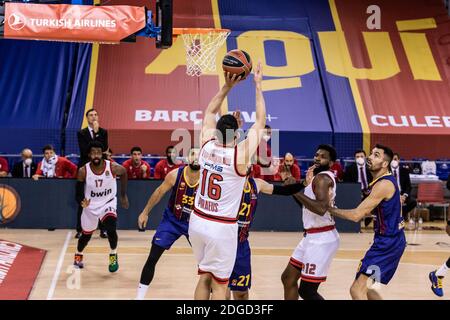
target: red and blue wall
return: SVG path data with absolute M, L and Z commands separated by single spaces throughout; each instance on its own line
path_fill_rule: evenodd
M 363 147 L 367 150 L 377 142 L 388 144 L 403 157 L 450 158 L 450 20 L 441 1 L 377 0 L 380 11 L 380 29 L 370 29 L 366 23 L 372 14 L 366 12 L 372 1 L 366 0 L 237 1 L 210 0 L 186 1 L 174 0 L 174 26 L 227 28 L 233 31 L 218 54 L 218 72 L 192 78 L 185 74 L 185 53 L 181 40 L 175 41 L 172 48 L 162 51 L 155 48 L 153 39 L 138 38 L 137 42 L 117 45 L 88 45 L 0 40 L 0 92 L 2 99 L 0 110 L 0 133 L 12 132 L 8 139 L 0 139 L 0 152 L 18 152 L 23 146 L 40 147 L 49 142 L 65 146 L 66 153 L 78 153 L 75 133 L 83 126 L 84 111 L 93 106 L 99 110 L 102 126 L 109 129 L 112 150 L 117 153 L 127 153 L 132 145 L 141 145 L 146 153 L 163 153 L 165 146 L 171 144 L 170 133 L 177 128 L 193 129 L 210 99 L 223 83 L 219 59 L 229 50 L 237 48 L 248 51 L 255 63 L 259 58 L 263 63 L 265 75 L 263 86 L 268 116 L 267 123 L 280 131 L 280 153 L 290 151 L 297 155 L 311 156 L 318 143 L 333 143 L 341 156 L 352 156 L 354 150 Z M 223 111 L 241 109 L 249 126 L 255 106 L 253 78 L 249 78 L 233 89 L 225 103 Z M 113 0 L 108 4 L 131 4 L 128 0 Z M 149 1 L 133 1 L 133 5 L 149 5 Z

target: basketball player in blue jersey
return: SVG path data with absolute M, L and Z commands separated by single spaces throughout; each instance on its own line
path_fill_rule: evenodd
M 233 270 L 229 280 L 229 290 L 233 292 L 233 296 L 234 300 L 249 300 L 249 290 L 251 286 L 252 275 L 251 270 L 251 252 L 248 238 L 250 229 L 254 219 L 256 211 L 258 197 L 258 193 L 281 195 L 290 196 L 304 189 L 305 187 L 304 183 L 298 183 L 280 186 L 271 184 L 261 179 L 257 178 L 256 179 L 249 177 L 245 184 L 242 196 L 241 207 L 239 211 L 238 226 L 238 245 L 236 258 Z M 227 292 L 227 299 L 230 299 L 231 293 Z
M 149 286 L 153 278 L 156 264 L 164 251 L 170 249 L 173 243 L 183 235 L 189 240 L 188 231 L 189 221 L 199 180 L 199 170 L 198 157 L 199 149 L 190 149 L 188 157 L 188 165 L 172 171 L 166 176 L 163 182 L 153 193 L 138 219 L 138 224 L 141 229 L 145 229 L 148 221 L 148 216 L 153 208 L 170 189 L 172 191 L 168 205 L 164 212 L 163 218 L 159 225 L 153 238 L 150 253 L 142 271 L 137 293 L 136 299 L 140 300 L 144 299 Z
M 374 216 L 374 242 L 361 261 L 357 271 L 356 278 L 350 289 L 350 294 L 354 300 L 379 300 L 381 297 L 378 292 L 367 287 L 367 281 L 369 277 L 374 281 L 387 285 L 392 278 L 398 266 L 406 246 L 406 241 L 404 231 L 404 223 L 401 210 L 402 206 L 397 181 L 389 171 L 391 161 L 393 157 L 393 153 L 391 149 L 385 146 L 377 144 L 373 149 L 367 161 L 368 168 L 373 176 L 373 180 L 369 186 L 369 195 L 356 209 L 344 210 L 330 207 L 328 210 L 335 216 L 345 219 L 357 222 L 371 214 Z

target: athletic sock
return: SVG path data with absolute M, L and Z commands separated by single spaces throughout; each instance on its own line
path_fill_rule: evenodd
M 137 293 L 136 300 L 143 300 L 145 297 L 149 287 L 149 285 L 145 285 L 140 283 L 138 287 Z
M 447 266 L 445 262 L 436 272 L 436 276 L 441 277 L 445 277 L 447 272 L 449 268 Z
M 110 254 L 117 254 L 117 249 L 111 249 Z

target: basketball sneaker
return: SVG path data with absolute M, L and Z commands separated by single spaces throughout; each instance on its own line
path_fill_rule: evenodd
M 73 265 L 76 267 L 80 268 L 80 269 L 84 267 L 83 260 L 83 255 L 81 254 L 75 254 L 74 261 Z
M 440 277 L 436 276 L 436 271 L 433 271 L 429 273 L 429 277 L 431 284 L 432 284 L 431 289 L 435 295 L 441 297 L 444 295 L 442 281 L 443 277 Z
M 118 256 L 117 253 L 115 254 L 110 254 L 109 257 L 109 271 L 112 272 L 116 272 L 119 268 L 118 260 Z

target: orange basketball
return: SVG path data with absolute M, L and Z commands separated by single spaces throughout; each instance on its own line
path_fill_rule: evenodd
M 236 74 L 237 76 L 241 76 L 242 78 L 241 80 L 245 79 L 252 70 L 252 63 L 249 54 L 242 50 L 235 49 L 228 52 L 225 56 L 222 64 L 223 70 L 232 74 Z
M 0 185 L 0 224 L 4 224 L 13 220 L 20 210 L 20 199 L 17 193 L 13 188 L 6 185 Z

